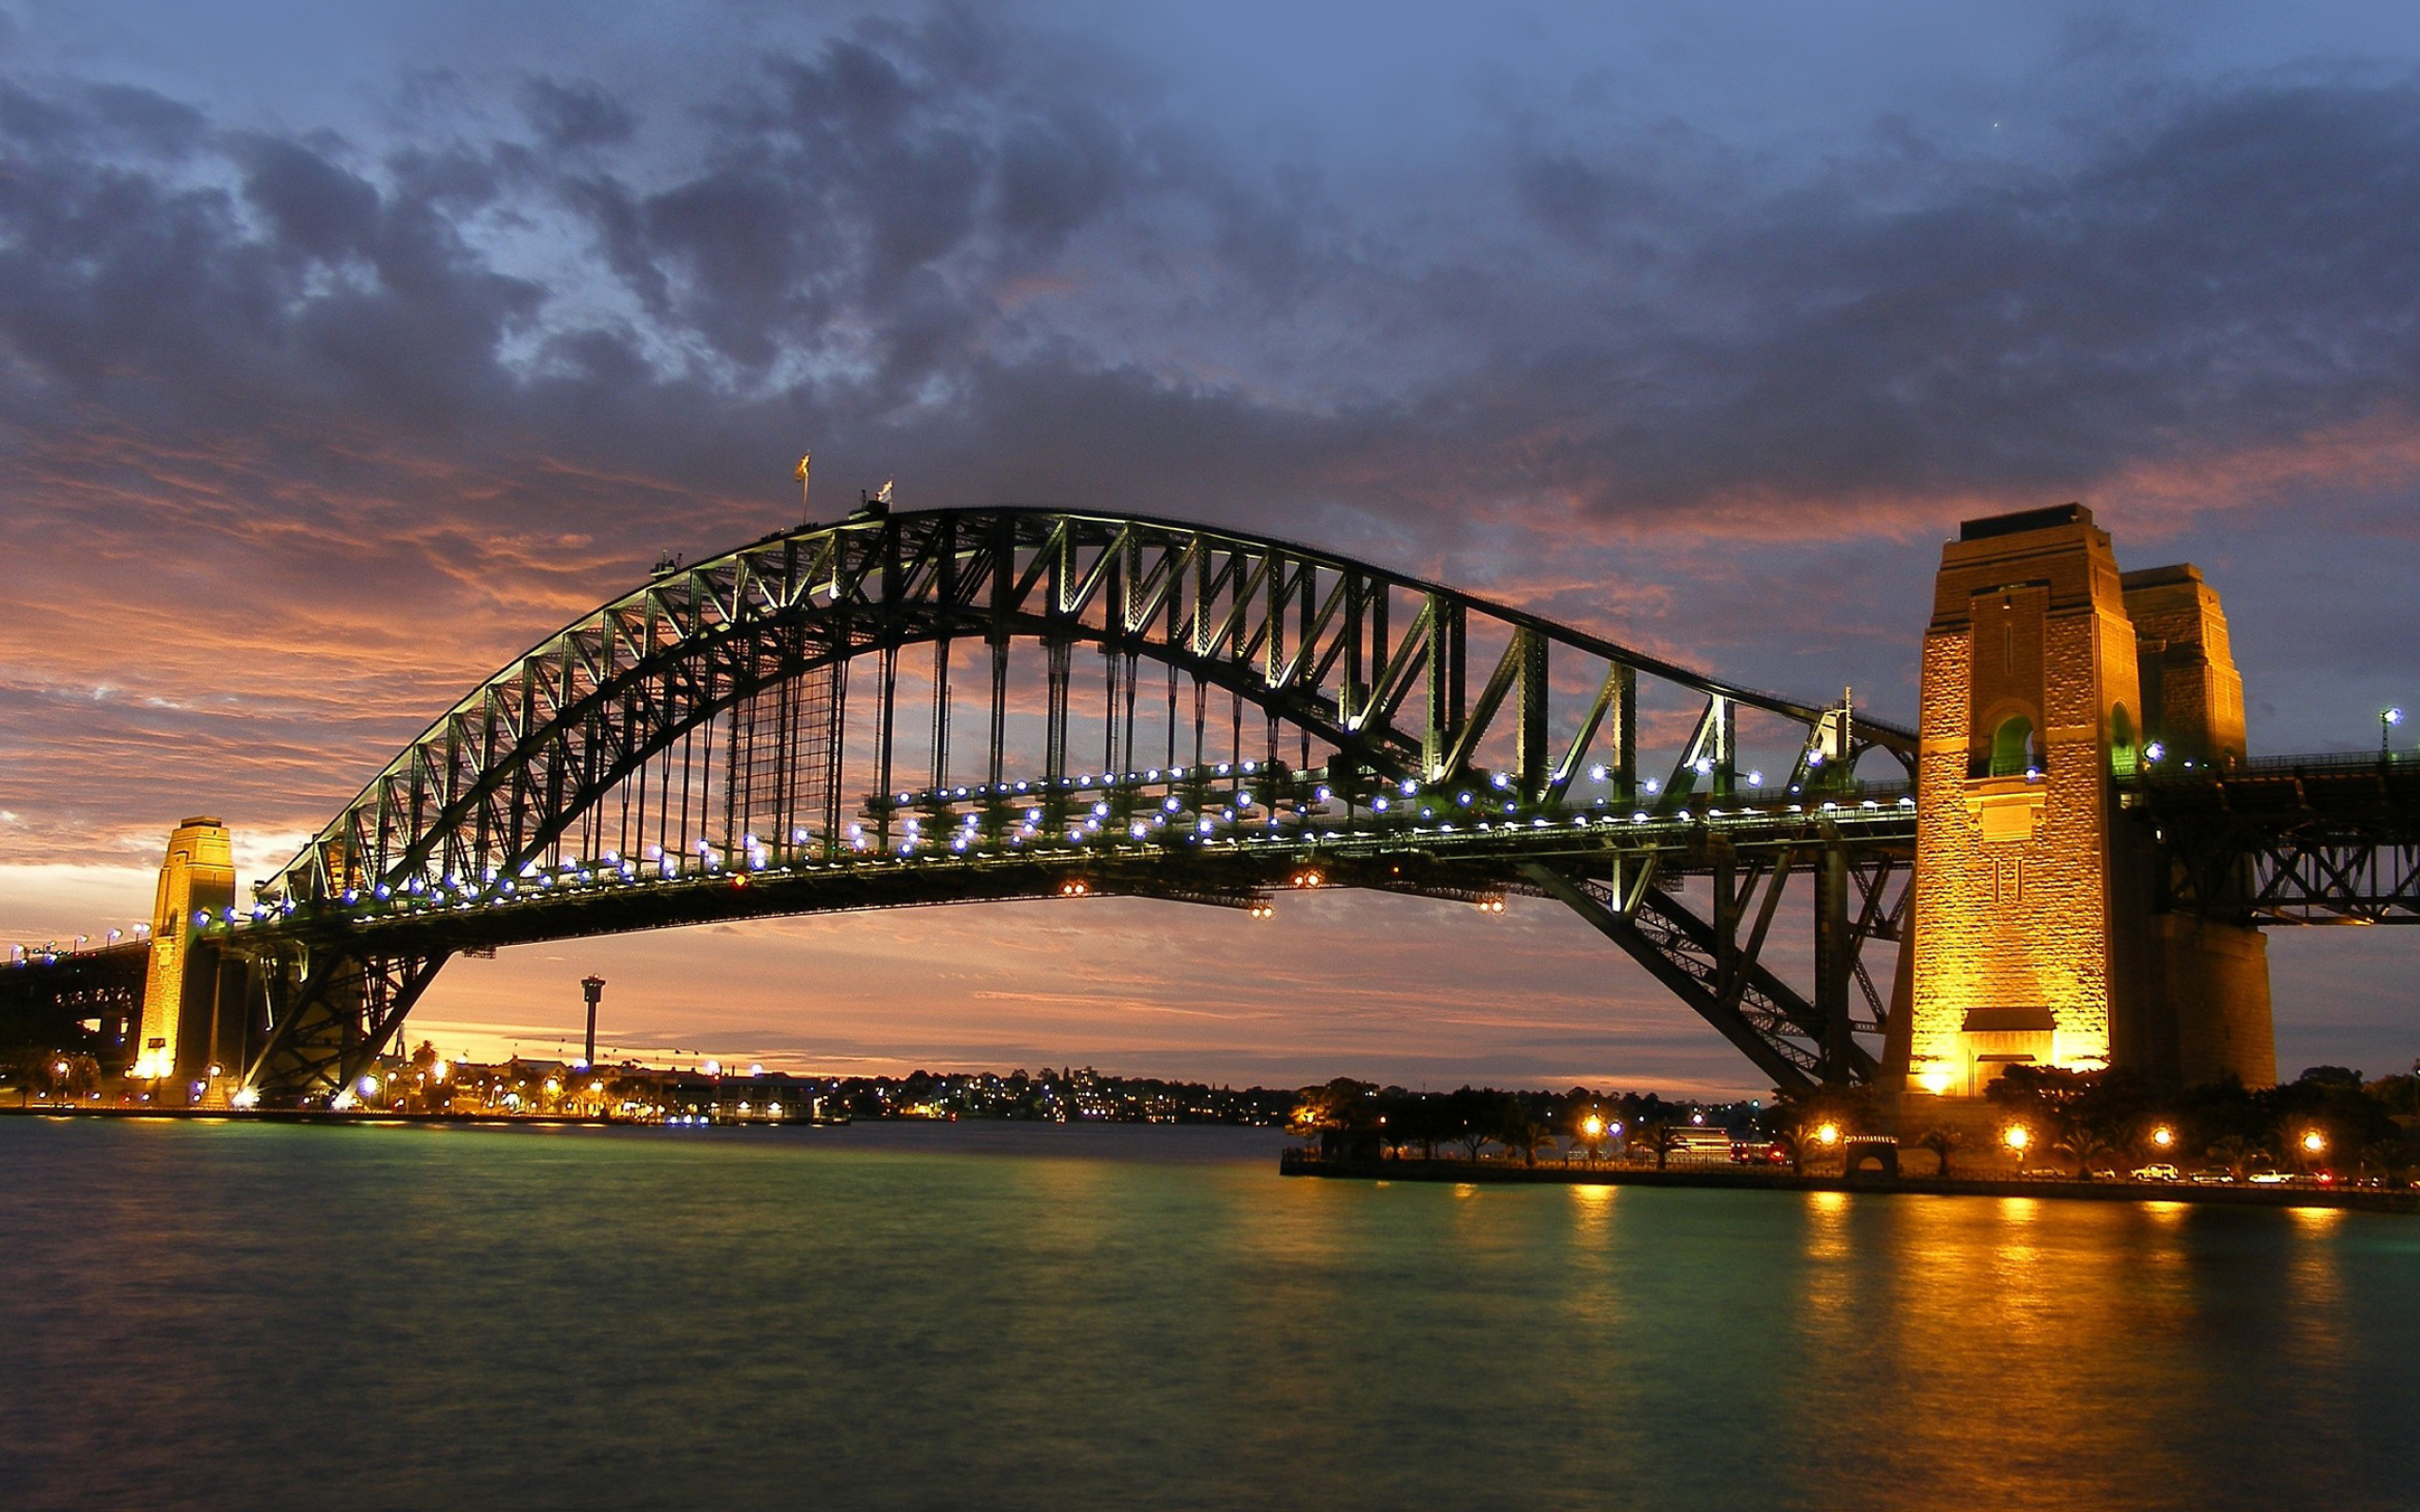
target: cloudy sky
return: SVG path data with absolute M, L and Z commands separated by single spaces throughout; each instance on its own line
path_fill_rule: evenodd
M 2082 498 L 2134 566 L 2193 559 L 2225 594 L 2258 752 L 2360 747 L 2385 702 L 2420 703 L 2411 587 L 2420 544 L 2420 14 L 2387 7 L 1799 6 L 813 5 L 164 4 L 0 0 L 0 513 L 10 560 L 0 627 L 0 939 L 50 939 L 143 918 L 164 832 L 190 812 L 230 820 L 250 877 L 271 868 L 471 682 L 674 551 L 707 554 L 789 522 L 802 450 L 834 498 L 895 475 L 905 503 L 1059 502 L 1261 526 L 1511 599 L 1750 683 L 1908 715 L 1937 542 L 1966 515 Z M 592 969 L 629 1048 L 715 1049 L 804 1067 L 1060 1064 L 1289 1082 L 1324 1074 L 1754 1090 L 1747 1064 L 1549 903 L 1488 921 L 1416 901 L 1322 897 L 1268 928 L 1144 902 L 938 910 L 542 947 L 450 968 L 414 1023 L 472 1047 L 569 1029 Z M 2415 1054 L 2414 937 L 2275 939 L 2281 1066 L 2329 1059 L 2387 1071 Z

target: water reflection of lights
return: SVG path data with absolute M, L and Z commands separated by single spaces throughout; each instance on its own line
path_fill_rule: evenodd
M 1580 1233 L 1592 1239 L 1604 1237 L 1610 1230 L 1610 1222 L 1616 1188 L 1606 1184 L 1575 1184 L 1565 1189 L 1570 1194 L 1575 1211 L 1576 1227 Z

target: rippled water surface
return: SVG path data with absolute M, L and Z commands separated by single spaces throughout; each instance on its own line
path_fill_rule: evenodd
M 2361 1214 L 1996 1199 L 1322 1182 L 1279 1178 L 1272 1138 L 1242 1130 L 970 1125 L 707 1132 L 202 1126 L 5 1119 L 0 1143 L 0 1505 L 18 1507 L 2420 1507 L 2420 1221 Z

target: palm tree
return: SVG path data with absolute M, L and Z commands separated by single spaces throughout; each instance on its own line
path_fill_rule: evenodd
M 2266 1152 L 2259 1144 L 2243 1137 L 2231 1135 L 2214 1142 L 2206 1151 L 2207 1157 L 2224 1166 L 2235 1178 L 2241 1180 L 2254 1160 Z
M 2076 1176 L 2081 1180 L 2090 1180 L 2092 1164 L 2095 1160 L 2117 1154 L 2117 1148 L 2096 1123 L 2070 1118 L 2055 1146 L 2076 1162 Z
M 1659 1123 L 1649 1125 L 1644 1132 L 1647 1143 L 1654 1154 L 1658 1172 L 1668 1170 L 1669 1154 L 1680 1145 L 1680 1132 L 1674 1125 Z
M 1808 1153 L 1839 1149 L 1843 1139 L 1853 1126 L 1847 1114 L 1824 1109 L 1819 1107 L 1805 1108 L 1776 1126 L 1775 1142 L 1785 1144 L 1789 1152 L 1793 1175 L 1803 1175 Z
M 1517 1102 L 1508 1102 L 1493 1137 L 1509 1154 L 1520 1156 L 1526 1165 L 1534 1166 L 1537 1148 L 1550 1141 L 1550 1135 L 1532 1120 Z
M 1953 1126 L 1939 1125 L 1927 1130 L 1917 1142 L 1919 1146 L 1935 1153 L 1938 1164 L 1937 1176 L 1946 1178 L 1952 1175 L 1952 1154 L 1966 1142 L 1962 1131 Z

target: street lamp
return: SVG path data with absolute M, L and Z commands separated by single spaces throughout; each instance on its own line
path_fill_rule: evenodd
M 2403 722 L 2404 713 L 2400 707 L 2390 707 L 2380 710 L 2379 716 L 2381 727 L 2381 758 L 2390 756 L 2390 739 L 2392 730 Z
M 1840 1127 L 1834 1123 L 1827 1122 L 1821 1125 L 1815 1132 L 1817 1142 L 1824 1146 L 1829 1147 L 1838 1144 L 1841 1139 Z
M 2164 1125 L 2154 1128 L 2151 1135 L 2151 1143 L 2163 1153 L 2171 1149 L 2175 1142 L 2174 1130 Z
M 2027 1152 L 2031 1143 L 2031 1131 L 2025 1125 L 2010 1125 L 2003 1132 L 2003 1142 L 2015 1157 L 2020 1174 L 2023 1172 Z
M 1599 1115 L 1592 1111 L 1584 1116 L 1580 1123 L 1580 1130 L 1583 1145 L 1592 1163 L 1599 1158 L 1600 1148 L 1606 1133 L 1606 1121 Z

